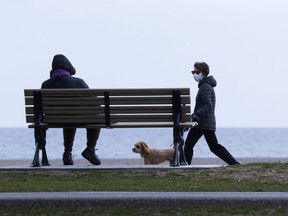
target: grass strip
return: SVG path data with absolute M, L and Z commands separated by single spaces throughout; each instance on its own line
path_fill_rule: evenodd
M 288 192 L 288 184 L 287 180 L 288 174 L 288 164 L 284 163 L 252 163 L 250 164 L 204 169 L 195 168 L 187 169 L 114 169 L 102 169 L 56 170 L 50 169 L 14 170 L 0 170 L 0 192 L 50 192 L 73 191 L 161 191 L 166 192 L 170 191 L 181 192 L 191 192 L 195 191 L 200 192 L 232 191 L 246 192 L 244 191 L 257 192 Z
M 174 207 L 166 206 L 152 207 L 146 206 L 128 205 L 126 206 L 102 207 L 88 207 L 78 208 L 72 207 L 62 208 L 64 207 L 56 208 L 41 208 L 25 207 L 3 208 L 1 210 L 0 215 L 10 216 L 14 215 L 21 216 L 25 215 L 29 216 L 34 215 L 39 215 L 44 216 L 48 215 L 59 216 L 64 215 L 62 216 L 70 215 L 68 216 L 85 215 L 95 215 L 100 216 L 113 215 L 117 216 L 138 215 L 147 215 L 156 216 L 163 215 L 167 216 L 171 215 L 172 216 L 179 215 L 183 216 L 198 215 L 228 216 L 233 215 L 247 215 L 251 216 L 268 215 L 286 216 L 288 213 L 288 208 L 279 206 L 278 207 L 260 206 L 197 206 L 193 205 L 189 206 L 180 206 Z

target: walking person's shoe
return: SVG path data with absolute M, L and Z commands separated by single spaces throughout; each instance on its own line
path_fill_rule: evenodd
M 100 159 L 98 157 L 95 153 L 95 152 L 94 148 L 93 150 L 89 148 L 86 148 L 82 153 L 81 155 L 91 163 L 91 164 L 96 165 L 100 165 L 101 163 Z
M 64 165 L 74 165 L 74 163 L 72 157 L 72 153 L 69 151 L 65 151 L 63 154 L 63 160 L 62 158 Z

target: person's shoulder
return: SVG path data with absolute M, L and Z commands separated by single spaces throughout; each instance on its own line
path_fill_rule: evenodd
M 207 82 L 203 82 L 199 87 L 199 93 L 201 94 L 205 94 L 209 93 L 214 92 L 214 86 L 210 84 L 212 83 Z
M 199 86 L 199 91 L 201 91 L 209 89 L 213 89 L 213 88 L 209 83 L 205 82 L 204 84 L 203 82 L 201 86 Z
M 83 79 L 79 77 L 77 77 L 71 76 L 70 79 L 81 82 L 84 82 L 85 83 L 84 79 Z
M 50 82 L 51 79 L 46 79 L 48 80 L 43 81 L 41 85 L 41 88 L 46 88 Z
M 86 82 L 84 81 L 85 80 L 79 77 L 77 77 L 71 76 L 70 78 L 76 82 L 80 83 L 84 88 L 88 88 L 88 86 Z
M 207 76 L 209 77 L 205 77 L 202 81 L 201 79 L 200 89 L 201 87 L 204 88 L 212 88 L 216 87 L 217 83 L 214 77 L 212 76 Z

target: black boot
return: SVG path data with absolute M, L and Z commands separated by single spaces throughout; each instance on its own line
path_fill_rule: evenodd
M 63 154 L 63 160 L 62 158 L 64 165 L 74 165 L 74 163 L 72 157 L 72 153 L 69 151 L 65 151 Z
M 93 150 L 89 148 L 87 148 L 82 152 L 82 156 L 90 162 L 91 164 L 96 165 L 100 165 L 101 163 L 100 159 L 98 157 L 95 153 L 95 152 L 94 148 Z

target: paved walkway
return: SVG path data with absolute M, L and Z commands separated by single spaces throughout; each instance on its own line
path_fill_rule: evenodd
M 100 166 L 96 166 L 92 165 L 85 159 L 81 158 L 82 159 L 74 159 L 74 166 L 64 166 L 61 159 L 53 160 L 49 160 L 51 166 L 43 167 L 40 168 L 47 169 L 106 169 L 114 169 L 147 168 L 170 168 L 170 167 L 168 162 L 158 165 L 144 165 L 142 158 L 136 159 L 101 159 L 102 163 Z M 189 166 L 183 166 L 180 168 L 209 168 L 213 167 L 226 166 L 227 164 L 223 161 L 218 158 L 193 158 L 193 165 Z M 32 159 L 29 160 L 25 159 L 26 160 L 0 160 L 0 169 L 30 169 L 30 164 L 31 166 Z M 286 158 L 236 158 L 241 164 L 257 162 L 280 162 L 287 163 L 288 159 Z
M 203 163 L 199 162 L 195 164 L 187 166 L 175 167 L 170 167 L 169 161 L 158 165 L 144 165 L 143 159 L 103 159 L 101 165 L 97 166 L 90 164 L 86 159 L 80 159 L 74 160 L 74 165 L 70 166 L 64 166 L 62 160 L 57 160 L 53 160 L 49 161 L 50 166 L 45 166 L 37 167 L 36 169 L 65 169 L 63 170 L 74 169 L 140 169 L 138 168 L 145 169 L 149 169 L 153 168 L 157 169 L 161 168 L 166 169 L 175 169 L 179 168 L 183 169 L 190 168 L 208 168 L 226 166 L 222 163 L 217 164 L 203 159 Z M 12 160 L 2 161 L 0 159 L 0 169 L 22 169 L 20 170 L 27 169 L 35 169 L 34 167 L 30 167 L 32 160 Z
M 189 169 L 193 168 L 195 169 L 199 168 L 203 169 L 207 168 L 222 167 L 222 165 L 192 165 L 172 167 L 169 165 L 102 165 L 98 166 L 90 165 L 77 165 L 69 166 L 57 165 L 45 166 L 35 167 L 31 167 L 28 165 L 15 165 L 11 166 L 8 166 L 0 167 L 0 170 L 21 170 L 50 169 L 65 170 L 94 169 L 145 169 Z
M 47 207 L 60 206 L 101 206 L 105 205 L 108 206 L 133 204 L 154 206 L 165 205 L 236 205 L 234 204 L 243 205 L 259 205 L 282 206 L 288 206 L 288 193 L 284 192 L 215 192 L 31 192 L 27 193 L 0 193 L 0 207 L 23 206 L 43 206 Z

